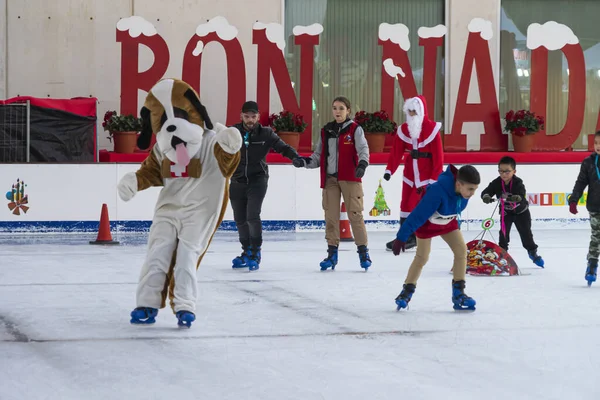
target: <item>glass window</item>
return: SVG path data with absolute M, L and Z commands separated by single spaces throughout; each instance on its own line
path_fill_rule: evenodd
M 584 52 L 586 68 L 586 104 L 578 104 L 577 107 L 585 107 L 584 122 L 579 138 L 573 145 L 573 149 L 587 149 L 587 135 L 595 132 L 600 106 L 600 30 L 594 16 L 600 14 L 600 2 L 596 0 L 502 0 L 501 30 L 500 83 L 500 112 L 502 117 L 510 109 L 530 109 L 530 67 L 531 52 L 526 46 L 527 27 L 533 23 L 543 24 L 549 21 L 554 21 L 568 26 L 578 38 Z M 547 134 L 555 134 L 561 131 L 565 124 L 567 116 L 569 85 L 568 78 L 569 71 L 565 55 L 559 50 L 548 52 L 548 91 L 546 125 Z
M 316 144 L 321 127 L 333 119 L 331 113 L 331 102 L 335 97 L 340 95 L 348 97 L 352 103 L 352 112 L 363 110 L 370 112 L 378 111 L 381 107 L 381 89 L 382 47 L 378 45 L 378 30 L 381 23 L 386 22 L 390 24 L 403 23 L 408 27 L 411 46 L 408 54 L 418 92 L 422 92 L 422 83 L 423 47 L 418 45 L 417 28 L 424 26 L 431 27 L 444 23 L 444 0 L 285 0 L 285 33 L 287 40 L 285 49 L 288 68 L 293 82 L 298 82 L 300 71 L 300 55 L 299 46 L 294 46 L 293 26 L 319 23 L 325 28 L 320 37 L 320 44 L 316 47 L 315 56 L 313 115 L 313 145 Z M 443 49 L 438 57 L 435 121 L 443 121 L 444 70 L 443 63 Z M 404 116 L 401 110 L 403 100 L 398 83 L 396 84 L 394 118 L 397 123 L 404 123 Z M 295 85 L 296 95 L 299 98 L 299 85 Z

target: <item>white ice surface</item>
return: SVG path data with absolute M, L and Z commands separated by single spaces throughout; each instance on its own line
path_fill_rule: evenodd
M 583 277 L 589 230 L 534 232 L 547 268 L 535 268 L 521 246 L 517 231 L 512 234 L 511 253 L 526 275 L 510 277 L 467 277 L 467 293 L 477 300 L 477 312 L 462 314 L 453 311 L 450 299 L 451 253 L 440 238 L 433 241 L 433 252 L 423 272 L 409 310 L 395 312 L 395 302 L 414 252 L 410 251 L 397 257 L 382 249 L 393 236 L 391 232 L 369 233 L 372 267 L 366 274 L 359 267 L 354 244 L 341 243 L 340 262 L 334 272 L 319 272 L 318 263 L 325 257 L 324 233 L 266 233 L 261 268 L 255 272 L 231 269 L 229 261 L 240 252 L 235 233 L 218 233 L 198 272 L 200 287 L 196 321 L 190 330 L 178 330 L 175 317 L 168 309 L 160 310 L 155 326 L 133 326 L 129 324 L 139 270 L 145 256 L 145 238 L 115 236 L 123 245 L 115 247 L 99 247 L 86 244 L 90 237 L 77 236 L 18 238 L 0 237 L 0 399 L 234 399 L 440 399 L 599 399 L 600 392 L 595 377 L 600 365 L 598 353 L 600 284 L 588 288 Z M 466 232 L 467 240 L 477 232 Z

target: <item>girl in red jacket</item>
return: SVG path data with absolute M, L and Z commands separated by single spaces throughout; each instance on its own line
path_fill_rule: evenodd
M 336 97 L 332 104 L 332 110 L 334 121 L 328 123 L 322 128 L 319 141 L 313 154 L 309 157 L 303 157 L 293 160 L 293 165 L 298 168 L 303 167 L 311 169 L 320 167 L 320 182 L 323 194 L 322 203 L 325 215 L 326 229 L 326 238 L 328 245 L 328 255 L 320 264 L 321 270 L 334 269 L 338 261 L 338 247 L 340 240 L 339 220 L 340 216 L 340 203 L 342 195 L 347 208 L 348 216 L 359 255 L 360 266 L 366 270 L 371 266 L 371 262 L 367 247 L 368 241 L 365 223 L 363 217 L 363 191 L 361 178 L 363 177 L 369 161 L 369 150 L 363 129 L 350 118 L 351 108 L 350 101 L 344 97 Z

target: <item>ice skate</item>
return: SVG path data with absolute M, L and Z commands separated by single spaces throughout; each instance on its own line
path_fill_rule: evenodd
M 397 310 L 403 309 L 407 308 L 408 304 L 409 303 L 416 288 L 417 287 L 413 284 L 404 284 L 403 289 L 400 294 L 399 294 L 395 300 L 397 306 Z
M 365 268 L 365 273 L 372 264 L 368 251 L 368 248 L 364 245 L 360 245 L 362 246 L 358 246 L 358 248 L 357 252 L 359 255 L 360 264 L 361 268 Z
M 329 247 L 328 245 L 328 256 L 320 263 L 321 271 L 325 271 L 330 268 L 334 271 L 336 264 L 337 266 L 338 258 L 338 248 L 339 247 L 330 245 Z
M 133 324 L 151 324 L 155 323 L 155 318 L 158 313 L 158 309 L 154 308 L 146 307 L 137 307 L 130 314 L 131 318 L 130 323 Z
M 255 248 L 250 248 L 249 251 L 249 259 L 248 257 L 247 265 L 250 271 L 254 271 L 259 269 L 261 260 L 261 247 L 257 247 Z
M 475 310 L 476 301 L 472 298 L 468 296 L 464 293 L 465 281 L 461 280 L 462 281 L 453 281 L 452 286 L 452 301 L 454 305 L 454 310 Z
M 585 278 L 588 283 L 588 287 L 589 286 L 593 285 L 591 284 L 596 281 L 597 274 L 598 260 L 596 259 L 592 259 L 588 260 L 588 265 L 586 271 Z
M 178 312 L 177 311 L 176 316 L 178 320 L 178 326 L 190 328 L 191 327 L 191 323 L 195 320 L 195 314 L 191 312 L 183 310 Z
M 528 252 L 529 257 L 533 262 L 536 265 L 542 268 L 544 268 L 544 261 L 541 256 L 540 257 L 537 253 L 537 250 L 533 250 L 533 251 Z

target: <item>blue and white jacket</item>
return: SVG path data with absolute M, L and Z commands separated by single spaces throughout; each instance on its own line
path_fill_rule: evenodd
M 456 193 L 455 185 L 456 181 L 457 168 L 450 164 L 445 171 L 439 175 L 437 182 L 428 186 L 425 194 L 418 204 L 401 226 L 397 234 L 398 241 L 406 242 L 409 236 L 413 233 L 419 238 L 425 239 L 443 235 L 459 228 L 460 214 L 466 207 L 468 203 L 468 199 L 463 198 L 460 194 Z

